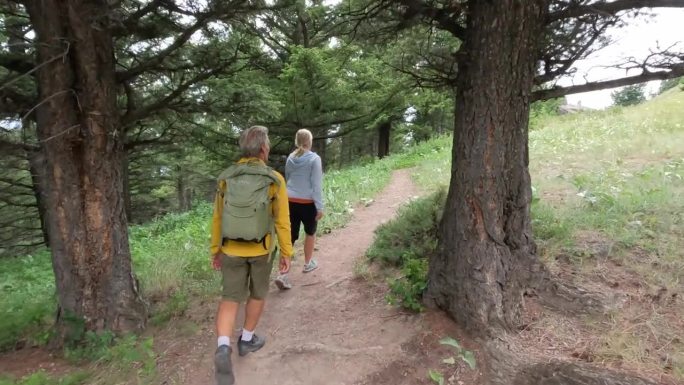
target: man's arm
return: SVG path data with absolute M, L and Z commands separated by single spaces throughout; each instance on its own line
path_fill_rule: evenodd
M 286 185 L 282 175 L 278 174 L 277 175 L 280 182 L 276 192 L 273 204 L 273 212 L 276 231 L 281 254 L 285 257 L 288 258 L 293 255 L 293 249 L 291 239 L 291 233 L 289 207 Z

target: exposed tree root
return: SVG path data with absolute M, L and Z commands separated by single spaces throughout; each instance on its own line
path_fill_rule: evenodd
M 581 363 L 556 361 L 537 363 L 529 363 L 529 357 L 523 356 L 509 345 L 504 337 L 489 340 L 483 344 L 487 357 L 487 375 L 488 383 L 494 385 L 639 385 L 656 385 L 656 383 L 633 375 L 628 373 L 618 372 Z
M 563 281 L 553 276 L 549 270 L 538 261 L 530 275 L 531 289 L 528 293 L 535 294 L 539 297 L 539 302 L 544 306 L 570 315 L 585 314 L 602 314 L 622 307 L 625 302 L 625 298 L 619 295 L 600 292 L 593 292 Z
M 655 385 L 656 383 L 625 373 L 615 372 L 599 368 L 584 364 L 579 364 L 564 362 L 539 363 L 537 364 L 523 368 L 516 376 L 513 384 L 516 385 Z

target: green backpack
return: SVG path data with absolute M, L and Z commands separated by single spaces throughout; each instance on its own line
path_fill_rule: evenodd
M 280 185 L 280 183 L 273 170 L 269 167 L 259 163 L 252 162 L 236 164 L 228 168 L 219 176 L 219 180 L 226 180 L 226 192 L 223 197 L 222 230 L 222 238 L 231 240 L 255 242 L 265 243 L 266 235 L 274 232 L 274 222 L 271 209 L 272 199 L 269 195 L 269 189 L 272 184 Z

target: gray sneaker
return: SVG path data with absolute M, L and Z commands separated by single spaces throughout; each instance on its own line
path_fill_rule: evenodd
M 231 357 L 232 349 L 230 346 L 224 345 L 220 345 L 217 349 L 215 353 L 215 369 L 216 385 L 233 385 L 235 381 L 232 365 Z
M 275 283 L 277 287 L 281 290 L 287 290 L 292 288 L 292 285 L 287 274 L 283 274 L 279 276 L 275 279 Z
M 265 345 L 265 339 L 254 334 L 250 341 L 244 341 L 240 338 L 238 344 L 238 348 L 239 356 L 244 356 L 249 353 L 258 351 L 260 349 Z
M 303 270 L 304 273 L 307 273 L 315 270 L 319 267 L 314 259 L 311 259 L 310 262 L 305 264 Z

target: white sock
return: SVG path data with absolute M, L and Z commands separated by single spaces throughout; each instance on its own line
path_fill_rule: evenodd
M 241 340 L 248 342 L 252 340 L 254 333 L 254 331 L 248 331 L 245 329 L 243 329 L 242 334 Z
M 218 339 L 218 345 L 219 347 L 223 345 L 230 346 L 230 337 L 226 336 L 219 336 Z

